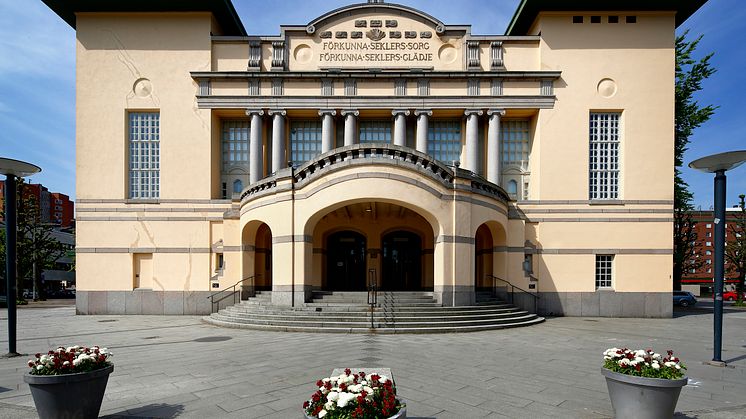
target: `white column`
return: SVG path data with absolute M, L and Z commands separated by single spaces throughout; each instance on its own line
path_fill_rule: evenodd
M 262 116 L 264 113 L 262 109 L 255 110 L 257 109 L 251 110 L 247 109 L 245 114 L 251 117 L 249 155 L 249 182 L 252 184 L 260 180 L 262 176 L 262 164 L 263 160 L 262 151 Z
M 478 116 L 482 114 L 482 111 L 477 109 L 465 109 L 466 121 L 465 150 L 466 152 L 465 158 L 466 162 L 461 167 L 474 173 L 477 173 L 478 157 Z
M 321 152 L 324 153 L 330 151 L 334 148 L 333 123 L 332 117 L 337 114 L 334 109 L 323 109 L 318 111 L 318 113 L 322 118 L 322 148 Z
M 344 133 L 344 146 L 348 146 L 354 144 L 357 137 L 357 118 L 359 115 L 359 111 L 355 110 L 342 110 L 341 113 L 345 118 Z
M 409 110 L 398 109 L 392 110 L 392 114 L 394 117 L 394 145 L 402 146 L 406 146 L 406 117 L 410 114 Z
M 423 153 L 427 153 L 428 131 L 428 118 L 433 115 L 431 110 L 415 110 L 414 114 L 417 116 L 416 135 L 416 150 Z
M 501 109 L 491 109 L 487 111 L 487 115 L 489 116 L 487 154 L 487 180 L 492 183 L 499 185 L 500 177 L 500 157 L 499 153 L 500 147 L 500 126 L 501 116 L 505 115 L 505 110 Z
M 272 172 L 276 172 L 287 166 L 287 160 L 285 158 L 285 136 L 284 134 L 285 122 L 284 118 L 286 114 L 286 110 L 269 110 L 268 114 L 273 116 L 272 143 L 272 167 L 271 165 Z

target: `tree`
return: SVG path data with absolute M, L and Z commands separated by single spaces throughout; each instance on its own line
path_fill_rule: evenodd
M 743 305 L 743 296 L 746 279 L 746 206 L 744 200 L 746 196 L 742 194 L 739 195 L 740 201 L 739 205 L 740 209 L 735 216 L 735 220 L 728 223 L 729 230 L 732 240 L 727 242 L 725 255 L 729 272 L 738 273 L 738 279 L 736 291 L 737 295 L 737 305 Z
M 694 209 L 692 202 L 693 196 L 682 177 L 679 169 L 683 164 L 684 155 L 694 130 L 710 119 L 716 109 L 714 105 L 701 106 L 694 98 L 695 94 L 702 89 L 702 81 L 708 78 L 716 71 L 710 64 L 712 53 L 698 60 L 692 57 L 702 36 L 692 41 L 686 41 L 688 31 L 676 38 L 676 58 L 675 73 L 676 77 L 675 94 L 675 148 L 674 160 L 675 164 L 674 183 L 674 226 L 673 285 L 675 290 L 681 290 L 681 279 L 684 273 L 690 270 L 699 268 L 701 264 L 697 249 L 695 225 L 696 225 L 691 213 Z
M 25 184 L 22 179 L 17 179 L 17 186 L 17 268 L 17 276 L 16 285 L 18 296 L 22 299 L 21 291 L 25 280 L 31 280 L 41 296 L 43 291 L 40 283 L 42 270 L 53 267 L 56 260 L 65 254 L 64 246 L 52 236 L 53 226 L 47 223 L 43 223 L 41 219 L 41 211 L 35 196 L 28 194 L 24 194 Z M 2 250 L 2 262 L 4 267 L 5 259 L 5 233 L 0 236 L 0 250 Z M 1 216 L 5 217 L 4 210 Z

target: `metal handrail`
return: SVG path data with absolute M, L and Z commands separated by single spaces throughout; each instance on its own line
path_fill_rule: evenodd
M 486 274 L 487 278 L 492 280 L 493 286 L 493 292 L 496 296 L 497 281 L 501 281 L 505 283 L 510 286 L 510 294 L 509 292 L 510 299 L 510 303 L 514 305 L 514 294 L 516 289 L 523 293 L 533 297 L 534 305 L 534 313 L 538 313 L 538 299 L 540 299 L 540 296 L 531 292 L 514 285 L 508 281 L 490 274 Z
M 378 303 L 377 300 L 378 296 L 377 283 L 377 278 L 375 269 L 369 269 L 369 281 L 367 289 L 368 291 L 368 303 L 370 307 L 370 328 L 373 329 L 375 328 L 374 321 L 374 310 Z
M 219 310 L 220 301 L 221 302 L 230 297 L 233 297 L 233 304 L 240 302 L 241 296 L 241 288 L 236 292 L 236 288 L 240 283 L 242 288 L 244 281 L 249 281 L 254 282 L 254 279 L 260 276 L 260 273 L 240 280 L 236 283 L 210 295 L 207 297 L 211 302 L 211 313 L 214 313 L 218 310 L 215 310 L 216 304 L 217 304 Z M 231 289 L 231 292 L 220 298 L 216 302 L 215 297 Z

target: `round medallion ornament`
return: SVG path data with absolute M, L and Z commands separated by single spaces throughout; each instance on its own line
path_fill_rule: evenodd
M 150 96 L 153 90 L 152 85 L 149 79 L 145 78 L 137 79 L 133 85 L 133 91 L 136 96 L 142 98 Z
M 310 62 L 313 56 L 313 50 L 309 45 L 305 44 L 299 44 L 294 50 L 293 55 L 296 62 L 302 63 L 306 63 Z
M 440 47 L 438 52 L 438 56 L 441 61 L 445 63 L 451 63 L 455 62 L 458 57 L 457 49 L 452 45 L 446 44 Z
M 597 86 L 597 90 L 600 95 L 605 98 L 610 98 L 614 96 L 617 92 L 617 85 L 615 81 L 609 78 L 604 78 L 599 82 Z

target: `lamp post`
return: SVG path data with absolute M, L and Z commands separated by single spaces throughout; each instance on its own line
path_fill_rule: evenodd
M 690 168 L 708 173 L 715 173 L 714 186 L 714 253 L 714 349 L 712 364 L 719 365 L 725 365 L 721 358 L 722 346 L 723 288 L 724 277 L 725 227 L 726 176 L 725 172 L 737 167 L 746 162 L 746 150 L 721 153 L 700 158 L 689 163 Z
M 17 272 L 16 249 L 17 236 L 16 193 L 16 179 L 30 176 L 41 171 L 38 166 L 14 159 L 0 158 L 0 174 L 5 175 L 5 212 L 6 234 L 6 296 L 8 315 L 8 344 L 9 350 L 7 356 L 17 356 L 16 345 L 16 276 Z

